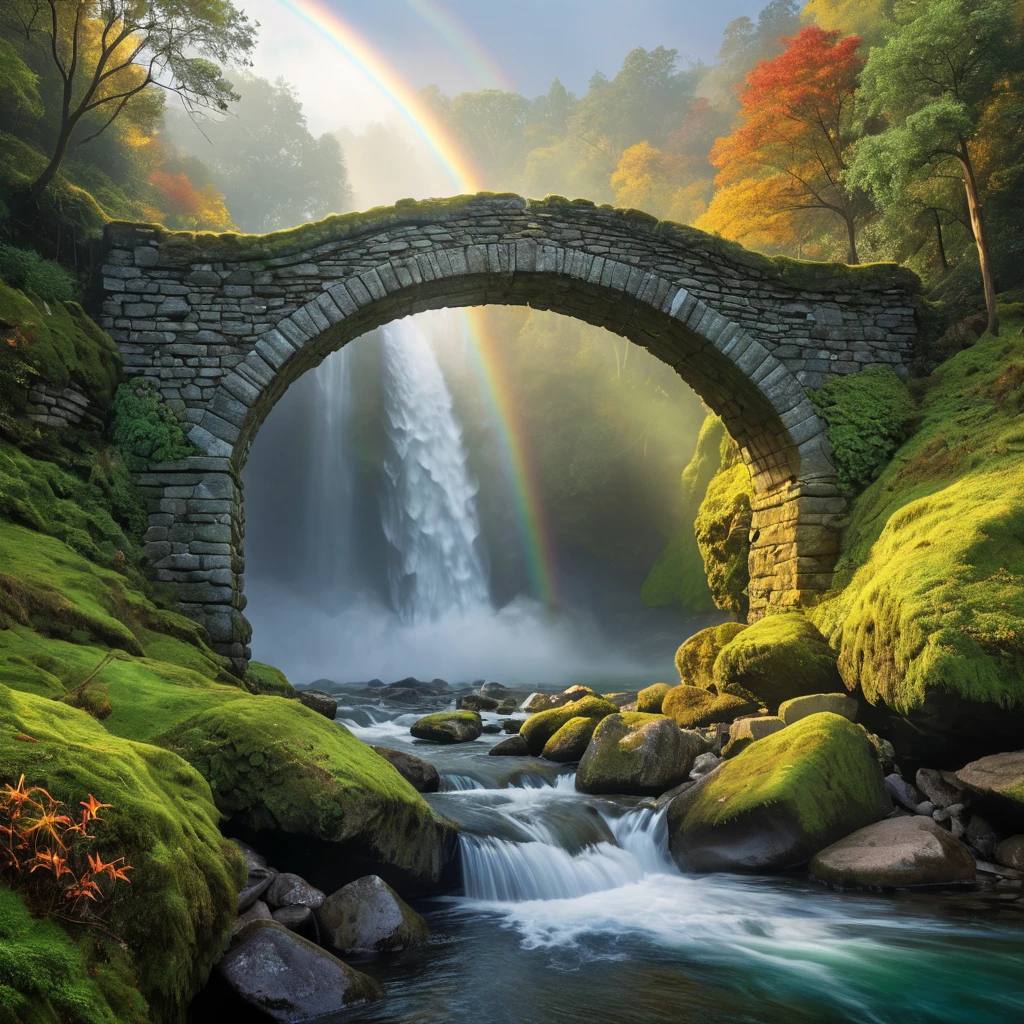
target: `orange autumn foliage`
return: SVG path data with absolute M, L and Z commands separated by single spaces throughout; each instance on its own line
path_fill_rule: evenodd
M 224 197 L 208 184 L 197 190 L 184 172 L 173 173 L 155 169 L 149 176 L 149 184 L 159 193 L 162 207 L 166 212 L 173 227 L 195 230 L 227 231 L 236 228 L 224 203 Z

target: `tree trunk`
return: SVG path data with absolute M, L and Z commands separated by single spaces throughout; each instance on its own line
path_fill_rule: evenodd
M 944 244 L 941 221 L 938 210 L 933 208 L 932 211 L 935 223 L 938 253 L 944 274 L 948 269 L 948 262 Z
M 998 336 L 999 328 L 994 279 L 994 275 L 978 188 L 966 143 L 961 143 L 959 159 L 963 172 L 972 229 L 978 250 L 988 321 L 987 329 L 994 336 Z
M 65 158 L 74 126 L 65 122 L 62 126 L 57 141 L 52 158 L 45 169 L 31 186 L 30 191 L 34 199 L 38 201 L 57 173 Z
M 858 264 L 859 260 L 856 247 L 854 222 L 852 217 L 848 216 L 844 216 L 844 220 L 846 225 L 848 236 L 848 255 L 847 262 L 850 264 Z

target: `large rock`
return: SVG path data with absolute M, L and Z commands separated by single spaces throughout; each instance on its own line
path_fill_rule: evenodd
M 970 883 L 974 881 L 976 873 L 975 860 L 964 845 L 949 832 L 924 816 L 902 816 L 877 822 L 861 829 L 822 850 L 811 859 L 808 871 L 813 878 L 839 888 L 897 888 Z
M 500 706 L 500 702 L 494 698 L 477 694 L 470 694 L 457 699 L 456 705 L 459 709 L 479 712 L 490 711 L 495 711 Z
M 696 733 L 682 731 L 670 718 L 634 712 L 614 714 L 603 719 L 598 725 L 577 770 L 576 788 L 582 792 L 600 794 L 658 795 L 686 780 L 697 757 L 708 749 L 705 741 Z
M 755 741 L 773 734 L 785 728 L 785 724 L 780 717 L 772 716 L 759 716 L 739 719 L 731 724 L 728 743 L 723 747 L 721 757 L 730 758 L 735 756 Z
M 482 734 L 482 721 L 478 712 L 466 710 L 456 710 L 437 713 L 420 718 L 410 729 L 412 736 L 421 739 L 429 740 L 442 744 L 449 744 L 473 741 Z
M 719 722 L 729 723 L 740 717 L 756 714 L 759 709 L 756 704 L 732 694 L 717 694 L 699 687 L 681 685 L 670 689 L 662 701 L 662 713 L 673 719 L 681 729 L 693 729 L 706 727 Z
M 542 758 L 559 763 L 578 762 L 583 755 L 598 724 L 598 720 L 593 718 L 577 717 L 571 719 L 558 729 L 545 744 L 541 754 Z
M 714 664 L 722 649 L 747 627 L 744 623 L 728 622 L 702 630 L 692 636 L 679 647 L 675 656 L 675 664 L 683 684 L 707 689 L 711 687 L 714 681 Z
M 413 910 L 379 877 L 370 875 L 350 883 L 328 897 L 316 913 L 322 942 L 342 952 L 379 952 L 402 949 L 425 941 L 429 933 L 425 920 Z
M 995 852 L 995 859 L 998 864 L 1017 870 L 1024 871 L 1024 835 L 1015 835 L 1004 840 L 997 845 Z
M 713 675 L 716 686 L 738 685 L 749 691 L 773 710 L 793 697 L 841 691 L 844 687 L 838 671 L 836 655 L 821 632 L 800 612 L 787 612 L 768 615 L 735 636 L 721 651 L 715 661 Z
M 580 717 L 598 720 L 619 710 L 615 705 L 601 698 L 594 696 L 585 696 L 580 700 L 570 702 L 558 708 L 539 712 L 530 717 L 522 726 L 520 734 L 525 741 L 532 756 L 540 756 L 548 740 L 564 725 L 573 718 Z
M 560 707 L 569 702 L 570 698 L 567 694 L 559 694 L 555 695 L 538 692 L 533 692 L 519 706 L 520 711 L 532 714 Z
M 641 713 L 656 714 L 663 714 L 663 700 L 672 687 L 665 683 L 659 682 L 640 690 L 636 699 L 636 710 Z
M 438 790 L 440 785 L 440 777 L 438 771 L 430 762 L 410 754 L 387 747 L 372 745 L 373 750 L 395 767 L 399 774 L 419 792 L 434 792 Z
M 325 894 L 311 885 L 298 875 L 291 873 L 279 873 L 266 892 L 265 900 L 272 909 L 294 906 L 304 906 L 314 909 L 318 907 L 324 902 Z
M 826 711 L 841 715 L 852 721 L 856 721 L 858 710 L 857 702 L 847 694 L 838 692 L 807 695 L 793 698 L 782 703 L 778 709 L 778 715 L 786 725 L 790 725 L 809 715 Z
M 926 768 L 922 768 L 917 771 L 915 779 L 916 787 L 937 808 L 944 808 L 964 802 L 966 788 L 952 773 Z
M 973 795 L 973 805 L 994 822 L 1010 829 L 1024 828 L 1024 750 L 1014 752 L 994 754 L 970 763 L 955 773 L 957 778 Z
M 799 866 L 823 848 L 853 832 L 886 816 L 892 810 L 875 753 L 863 730 L 843 717 L 826 712 L 808 717 L 757 742 L 696 783 L 671 803 L 668 818 L 670 851 L 680 868 L 687 871 L 777 871 Z
M 529 756 L 530 752 L 525 740 L 518 734 L 514 734 L 492 746 L 488 752 L 488 756 Z
M 320 690 L 307 689 L 297 691 L 299 701 L 303 705 L 331 720 L 335 720 L 337 713 L 337 699 L 330 694 Z
M 480 696 L 503 700 L 512 696 L 512 691 L 505 685 L 495 682 L 485 682 L 479 689 Z
M 229 987 L 243 1000 L 271 1020 L 287 1024 L 309 1020 L 340 1011 L 356 1003 L 383 998 L 383 991 L 376 981 L 348 966 L 324 949 L 273 921 L 254 921 L 241 931 L 238 944 L 219 961 L 217 968 Z

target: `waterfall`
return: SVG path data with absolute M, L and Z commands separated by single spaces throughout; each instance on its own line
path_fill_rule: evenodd
M 326 608 L 337 610 L 350 586 L 353 554 L 353 525 L 355 509 L 354 454 L 352 449 L 349 413 L 352 392 L 351 353 L 347 347 L 327 357 L 314 372 L 312 453 L 312 471 L 305 503 L 305 539 L 306 571 Z
M 382 500 L 382 526 L 393 555 L 387 571 L 392 604 L 403 622 L 435 621 L 451 611 L 464 611 L 486 605 L 489 597 L 488 575 L 477 545 L 480 529 L 476 506 L 476 487 L 466 468 L 466 452 L 450 394 L 422 326 L 414 319 L 404 319 L 383 328 L 384 419 L 390 450 L 384 461 L 384 494 Z

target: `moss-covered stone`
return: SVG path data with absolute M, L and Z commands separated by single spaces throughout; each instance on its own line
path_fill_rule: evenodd
M 103 852 L 110 856 L 124 856 L 133 867 L 131 884 L 119 886 L 111 905 L 109 928 L 123 940 L 132 957 L 141 992 L 147 1000 L 152 1021 L 183 1022 L 186 1006 L 208 975 L 227 938 L 235 914 L 237 894 L 245 878 L 244 862 L 235 847 L 222 837 L 218 827 L 219 815 L 206 781 L 192 767 L 168 751 L 114 737 L 88 715 L 57 702 L 0 686 L 0 778 L 14 780 L 24 773 L 27 783 L 44 785 L 54 796 L 73 806 L 90 794 L 114 806 L 104 813 Z
M 668 684 L 659 682 L 640 690 L 637 696 L 637 711 L 642 713 L 655 714 L 661 714 L 663 701 L 665 697 L 671 688 Z
M 660 795 L 686 779 L 697 756 L 707 750 L 705 742 L 697 733 L 681 731 L 671 719 L 661 715 L 627 712 L 606 717 L 598 723 L 577 771 L 576 786 L 581 792 L 601 794 Z
M 751 625 L 723 647 L 715 661 L 713 674 L 716 686 L 738 685 L 751 692 L 774 711 L 783 702 L 797 696 L 835 691 L 842 688 L 835 654 L 821 633 L 807 617 L 797 611 L 770 615 Z
M 757 714 L 758 704 L 731 694 L 719 694 L 697 687 L 681 685 L 671 689 L 665 696 L 662 705 L 663 714 L 673 719 L 681 729 L 701 728 L 717 723 L 728 723 L 744 715 Z
M 714 665 L 720 651 L 741 632 L 747 628 L 745 623 L 728 622 L 719 625 L 706 628 L 693 635 L 678 648 L 675 657 L 675 664 L 682 683 L 687 685 L 710 689 L 715 682 Z
M 177 462 L 199 452 L 188 440 L 174 414 L 165 403 L 160 393 L 148 378 L 136 377 L 118 386 L 114 402 L 114 418 L 111 430 L 112 436 L 134 471 L 146 470 L 151 463 Z
M 532 756 L 540 756 L 547 742 L 559 729 L 573 718 L 580 717 L 597 720 L 617 712 L 617 706 L 608 701 L 596 696 L 587 696 L 579 700 L 570 702 L 560 707 L 536 713 L 524 722 L 520 733 Z
M 785 728 L 786 723 L 779 717 L 762 715 L 743 718 L 733 722 L 730 728 L 728 741 L 722 750 L 722 758 L 727 759 L 735 756 L 751 744 Z
M 682 870 L 773 871 L 795 867 L 840 838 L 886 816 L 891 810 L 876 756 L 863 730 L 843 717 L 826 712 L 813 715 L 755 743 L 676 798 L 669 808 L 670 851 Z
M 283 672 L 275 667 L 256 661 L 250 661 L 246 675 L 246 681 L 254 693 L 292 698 L 297 698 L 298 694 Z
M 599 720 L 595 718 L 576 717 L 563 724 L 546 742 L 541 753 L 542 758 L 559 763 L 577 762 L 584 754 Z
M 158 744 L 182 756 L 209 780 L 218 808 L 238 826 L 255 833 L 269 830 L 343 845 L 338 856 L 347 848 L 426 884 L 439 882 L 449 857 L 455 826 L 435 816 L 420 794 L 385 760 L 343 727 L 306 708 L 297 701 L 274 697 L 242 697 L 211 707 L 156 738 Z
M 414 737 L 443 744 L 467 742 L 477 739 L 482 733 L 482 722 L 479 712 L 471 710 L 457 710 L 437 713 L 421 717 L 409 730 Z
M 856 721 L 858 709 L 857 701 L 843 692 L 808 695 L 794 698 L 782 703 L 778 709 L 778 715 L 788 726 L 809 715 L 827 711 L 841 715 L 852 721 Z

